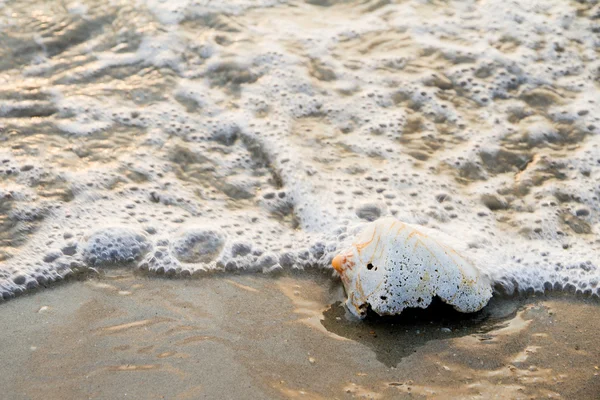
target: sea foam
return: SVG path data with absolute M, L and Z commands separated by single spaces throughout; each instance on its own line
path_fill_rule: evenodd
M 0 197 L 0 298 L 6 298 L 75 274 L 120 265 L 159 274 L 190 276 L 218 271 L 256 271 L 269 273 L 284 269 L 327 268 L 336 252 L 347 246 L 365 223 L 387 215 L 422 227 L 429 235 L 456 249 L 491 277 L 500 291 L 568 290 L 598 296 L 600 242 L 597 235 L 599 227 L 600 121 L 598 6 L 592 2 L 532 1 L 434 2 L 258 1 L 202 2 L 119 1 L 74 3 L 65 8 L 53 2 L 38 5 L 32 15 L 28 1 L 0 3 Z

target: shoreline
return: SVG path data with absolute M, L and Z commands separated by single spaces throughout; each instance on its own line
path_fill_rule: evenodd
M 47 290 L 51 290 L 78 282 L 85 282 L 91 279 L 110 279 L 115 274 L 129 274 L 137 278 L 173 281 L 188 281 L 217 280 L 235 277 L 254 277 L 271 280 L 282 278 L 296 278 L 301 279 L 313 277 L 323 278 L 330 281 L 331 285 L 338 285 L 342 287 L 341 280 L 333 275 L 333 269 L 317 267 L 307 269 L 279 270 L 263 273 L 252 270 L 246 271 L 229 271 L 221 270 L 199 271 L 191 275 L 168 274 L 131 268 L 117 265 L 96 270 L 92 269 L 71 273 L 67 277 L 17 293 L 10 293 L 9 297 L 4 298 L 0 296 L 0 305 L 27 296 L 34 296 Z M 588 300 L 600 304 L 600 295 L 579 290 L 571 290 L 554 287 L 541 292 L 530 289 L 524 290 L 516 289 L 510 293 L 506 291 L 504 286 L 497 282 L 492 282 L 493 299 L 523 301 L 532 298 L 543 298 L 548 300 L 566 298 L 577 300 Z
M 222 279 L 185 280 L 144 277 L 127 270 L 112 270 L 106 274 L 75 283 L 56 285 L 50 289 L 30 294 L 0 305 L 0 318 L 12 329 L 3 331 L 0 348 L 12 365 L 5 365 L 0 376 L 0 385 L 12 398 L 215 398 L 223 395 L 268 398 L 445 398 L 487 398 L 495 393 L 505 398 L 560 396 L 571 398 L 592 398 L 600 392 L 599 352 L 595 338 L 600 322 L 596 317 L 598 301 L 567 296 L 534 296 L 524 300 L 494 298 L 480 313 L 460 315 L 439 305 L 423 310 L 409 310 L 397 317 L 352 319 L 340 303 L 345 297 L 340 284 L 318 272 L 305 272 L 300 276 L 233 275 Z

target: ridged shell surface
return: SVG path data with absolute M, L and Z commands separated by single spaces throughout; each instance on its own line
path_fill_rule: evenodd
M 351 312 L 361 318 L 365 316 L 368 306 L 379 315 L 392 315 L 401 313 L 405 308 L 414 307 L 427 308 L 435 295 L 461 312 L 474 312 L 483 308 L 492 296 L 492 290 L 489 278 L 468 261 L 455 251 L 423 233 L 415 226 L 401 222 L 393 218 L 383 218 L 367 225 L 359 235 L 351 247 L 333 259 L 334 268 L 340 273 L 348 298 L 346 305 Z

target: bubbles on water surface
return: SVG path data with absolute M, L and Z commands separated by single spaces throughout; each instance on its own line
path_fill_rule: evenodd
M 217 231 L 206 229 L 197 228 L 186 231 L 171 243 L 171 248 L 176 258 L 182 262 L 195 263 L 209 263 L 215 260 L 223 246 L 225 242 L 225 237 Z
M 599 129 L 598 66 L 595 13 L 591 4 L 540 1 L 517 4 L 495 1 L 473 4 L 452 1 L 441 5 L 410 1 L 399 4 L 229 1 L 212 4 L 144 2 L 134 9 L 124 2 L 100 3 L 92 0 L 64 8 L 47 3 L 32 16 L 29 2 L 5 2 L 0 24 L 6 46 L 0 48 L 0 291 L 5 298 L 83 271 L 123 264 L 151 272 L 185 276 L 206 271 L 264 271 L 315 267 L 328 268 L 335 251 L 348 245 L 364 223 L 389 215 L 427 228 L 491 275 L 503 290 L 569 290 L 598 295 L 598 184 L 600 152 L 596 138 Z
M 135 230 L 123 227 L 109 227 L 92 233 L 87 240 L 83 252 L 83 259 L 88 265 L 102 267 L 117 264 L 132 263 L 142 258 L 151 249 L 151 245 L 144 234 Z

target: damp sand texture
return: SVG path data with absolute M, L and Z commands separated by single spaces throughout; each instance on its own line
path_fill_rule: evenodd
M 235 399 L 529 399 L 534 398 L 597 399 L 600 391 L 597 302 L 565 296 L 550 298 L 529 297 L 526 301 L 493 299 L 485 309 L 475 314 L 462 314 L 440 304 L 418 312 L 407 310 L 398 318 L 355 320 L 347 319 L 341 288 L 326 275 L 281 276 L 276 279 L 254 275 L 202 280 L 168 280 L 133 276 L 129 271 L 113 271 L 110 275 L 62 285 L 6 303 L 0 309 L 0 320 L 10 328 L 0 330 L 0 350 L 5 361 L 0 369 L 1 398 L 24 399 Z

